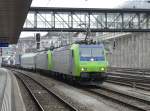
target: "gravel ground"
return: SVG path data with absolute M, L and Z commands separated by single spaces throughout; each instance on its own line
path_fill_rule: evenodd
M 34 73 L 32 74 L 31 74 L 34 78 L 42 82 L 43 83 L 55 92 L 59 94 L 62 97 L 68 101 L 73 105 L 77 107 L 78 107 L 79 110 L 94 111 L 135 111 L 131 109 L 128 108 L 128 107 L 121 105 L 123 104 L 114 103 L 114 102 L 102 97 L 97 96 L 93 94 L 78 88 L 76 88 L 61 82 L 53 79 L 52 78 L 48 78 L 40 75 L 35 75 Z
M 23 100 L 26 107 L 26 111 L 39 111 L 39 110 L 36 105 L 29 93 L 26 89 L 22 82 L 21 83 L 21 79 L 20 81 L 17 77 L 17 79 L 20 89 Z

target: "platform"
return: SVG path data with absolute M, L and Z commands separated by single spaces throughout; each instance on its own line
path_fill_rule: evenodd
M 23 102 L 19 87 L 16 79 L 12 73 L 6 69 L 2 68 L 0 68 L 0 110 L 3 111 L 26 111 L 25 106 Z

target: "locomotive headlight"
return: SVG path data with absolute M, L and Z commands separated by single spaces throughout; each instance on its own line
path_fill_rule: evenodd
M 101 71 L 102 71 L 106 70 L 102 67 L 101 69 L 100 67 Z
M 92 58 L 89 60 L 94 61 L 94 59 Z
M 87 71 L 87 68 L 81 68 L 82 73 L 83 71 Z
M 81 71 L 84 71 L 84 68 L 81 68 Z

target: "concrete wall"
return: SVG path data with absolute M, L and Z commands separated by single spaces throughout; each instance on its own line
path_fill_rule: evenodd
M 110 40 L 109 44 L 111 48 L 110 47 L 110 51 L 107 55 L 108 60 L 111 67 L 118 67 L 135 68 L 150 68 L 150 33 L 134 33 L 130 35 L 128 35 L 125 37 L 116 38 L 115 40 L 116 42 L 116 47 L 114 48 L 113 49 L 114 39 L 110 39 L 109 42 Z

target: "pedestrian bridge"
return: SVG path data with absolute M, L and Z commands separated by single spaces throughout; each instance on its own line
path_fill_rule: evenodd
M 150 32 L 150 9 L 106 9 L 76 8 L 56 8 L 36 7 L 31 7 L 29 13 L 23 28 L 23 31 L 57 31 L 76 32 L 84 32 L 88 31 L 95 32 Z

